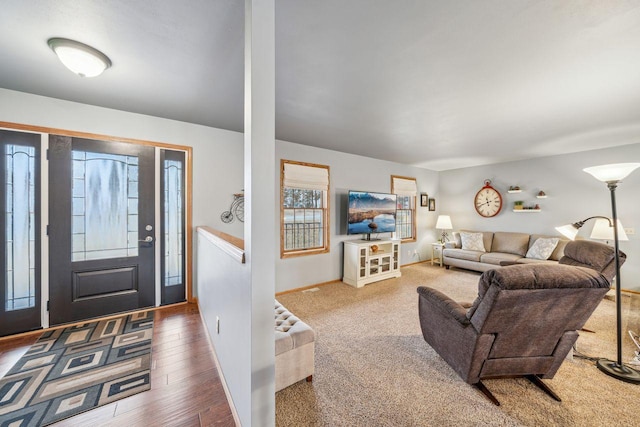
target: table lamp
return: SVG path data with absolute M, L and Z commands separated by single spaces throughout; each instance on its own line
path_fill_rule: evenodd
M 441 229 L 442 231 L 440 241 L 441 243 L 445 243 L 449 240 L 447 230 L 451 230 L 453 229 L 451 220 L 449 215 L 439 215 L 437 221 L 436 225 L 436 229 Z

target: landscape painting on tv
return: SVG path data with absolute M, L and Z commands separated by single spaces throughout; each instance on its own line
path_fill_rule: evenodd
M 349 191 L 348 218 L 348 234 L 363 234 L 395 232 L 396 203 L 396 194 L 390 194 L 355 191 Z

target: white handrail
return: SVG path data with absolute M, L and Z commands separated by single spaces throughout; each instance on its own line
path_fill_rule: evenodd
M 217 247 L 237 261 L 241 263 L 245 263 L 244 241 L 241 239 L 230 235 L 207 226 L 198 226 L 197 229 L 198 234 L 212 243 Z

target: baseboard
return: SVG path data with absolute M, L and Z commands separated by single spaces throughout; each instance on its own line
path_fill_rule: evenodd
M 429 260 L 424 260 L 411 263 L 402 265 L 401 265 L 400 269 L 401 268 L 407 267 L 415 265 L 420 264 L 431 262 L 431 259 L 427 259 Z
M 339 279 L 335 279 L 337 280 L 333 280 L 312 285 L 296 288 L 279 292 L 278 291 L 275 295 L 277 298 L 278 296 L 296 292 L 304 291 L 305 290 L 323 286 L 335 283 L 341 282 L 343 280 Z
M 343 282 L 341 279 L 337 279 L 329 281 L 306 286 L 278 292 L 274 295 L 277 297 L 281 295 L 303 291 L 305 290 L 323 286 L 335 283 Z M 418 261 L 413 263 L 401 265 L 400 268 L 402 268 L 419 264 L 430 262 L 432 260 L 425 260 L 423 261 Z

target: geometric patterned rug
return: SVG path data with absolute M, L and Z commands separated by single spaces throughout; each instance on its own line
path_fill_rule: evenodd
M 5 427 L 45 426 L 63 419 L 131 395 L 150 389 L 151 343 L 153 332 L 153 310 L 105 320 L 52 330 L 44 333 L 37 341 L 0 381 L 0 426 Z

